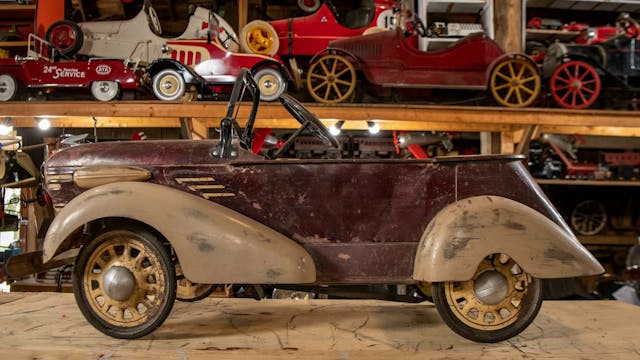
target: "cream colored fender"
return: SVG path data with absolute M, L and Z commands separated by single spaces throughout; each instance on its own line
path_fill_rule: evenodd
M 429 224 L 420 241 L 415 259 L 413 279 L 432 282 L 449 281 L 465 281 L 472 278 L 478 265 L 485 256 L 497 253 L 503 253 L 512 257 L 525 271 L 538 278 L 558 278 L 601 274 L 604 270 L 597 260 L 583 247 L 573 234 L 535 210 L 518 202 L 498 196 L 480 196 L 465 199 L 449 205 L 439 212 Z
M 118 182 L 99 186 L 86 191 L 72 200 L 58 213 L 48 229 L 43 246 L 43 264 L 48 261 L 59 252 L 68 250 L 60 247 L 72 233 L 86 223 L 103 218 L 118 217 L 132 219 L 145 223 L 159 232 L 171 243 L 178 257 L 185 276 L 194 283 L 310 283 L 316 281 L 316 269 L 313 259 L 301 246 L 283 235 L 239 213 L 218 204 L 184 192 L 156 184 L 136 182 Z

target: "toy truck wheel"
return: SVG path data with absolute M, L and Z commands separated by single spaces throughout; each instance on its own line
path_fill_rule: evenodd
M 479 266 L 473 278 L 467 281 L 434 283 L 432 290 L 433 300 L 440 315 L 445 323 L 455 332 L 468 339 L 479 342 L 496 342 L 508 339 L 520 333 L 533 321 L 539 311 L 542 301 L 541 282 L 525 272 L 510 258 L 503 254 L 495 254 L 484 259 Z
M 6 74 L 0 74 L 0 101 L 7 101 L 11 100 L 15 98 L 18 92 L 19 85 L 17 79 L 10 75 Z
M 126 339 L 137 338 L 150 333 L 163 323 L 171 311 L 176 295 L 176 279 L 174 266 L 167 248 L 152 234 L 140 227 L 120 225 L 108 228 L 89 241 L 81 250 L 76 260 L 73 281 L 73 285 L 76 301 L 85 318 L 98 330 L 112 337 Z
M 287 85 L 282 75 L 279 70 L 272 68 L 264 68 L 257 71 L 254 77 L 260 90 L 260 99 L 263 101 L 276 101 L 282 93 L 286 90 Z
M 118 83 L 114 81 L 94 81 L 91 85 L 91 92 L 93 96 L 96 100 L 103 101 L 109 101 L 113 100 L 117 98 L 120 92 L 120 87 Z
M 582 109 L 591 106 L 597 99 L 601 91 L 601 81 L 598 74 L 592 65 L 582 61 L 570 61 L 561 65 L 556 69 L 551 77 L 550 82 L 551 93 L 556 103 L 562 107 L 572 109 Z
M 572 211 L 570 221 L 573 228 L 576 232 L 582 235 L 595 235 L 602 231 L 605 227 L 607 222 L 607 213 L 604 206 L 601 202 L 593 200 L 585 200 L 576 205 Z
M 240 35 L 240 44 L 243 50 L 248 53 L 267 55 L 274 55 L 277 53 L 279 46 L 279 39 L 275 30 L 269 23 L 261 20 L 253 20 L 242 28 Z
M 166 69 L 161 71 L 153 77 L 153 81 L 152 88 L 155 95 L 158 99 L 166 101 L 175 101 L 181 99 L 185 93 L 186 89 L 186 84 L 184 79 L 178 71 L 174 69 Z
M 328 54 L 320 58 L 316 61 L 312 63 L 308 71 L 307 80 L 307 88 L 311 96 L 317 101 L 323 103 L 338 103 L 346 101 L 353 95 L 356 87 L 357 79 L 357 75 L 354 65 L 346 58 L 340 55 L 334 54 Z
M 54 23 L 50 26 L 46 32 L 46 40 L 53 45 L 54 48 L 60 53 L 65 56 L 73 56 L 82 48 L 84 37 L 83 33 L 79 25 L 74 22 L 66 20 L 62 20 Z
M 500 105 L 508 107 L 526 107 L 532 104 L 538 97 L 541 87 L 541 80 L 535 65 L 533 62 L 522 56 L 513 56 L 505 59 L 497 64 L 492 71 L 489 81 L 489 88 L 493 97 Z

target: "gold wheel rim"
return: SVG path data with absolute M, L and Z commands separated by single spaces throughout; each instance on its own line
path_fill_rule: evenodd
M 532 63 L 523 59 L 517 58 L 512 58 L 498 64 L 492 74 L 491 79 L 491 91 L 494 98 L 499 103 L 504 106 L 511 107 L 525 107 L 531 105 L 537 98 L 540 90 L 541 82 L 536 69 Z
M 257 26 L 246 33 L 246 41 L 251 51 L 257 54 L 268 54 L 272 48 L 274 43 L 274 39 L 270 35 L 270 31 L 266 28 L 261 26 Z
M 280 85 L 278 79 L 275 75 L 270 74 L 266 74 L 260 77 L 259 84 L 258 83 L 261 94 L 265 96 L 271 96 L 277 93 L 279 89 Z
M 160 309 L 164 301 L 165 284 L 163 267 L 158 256 L 139 240 L 126 231 L 117 231 L 109 234 L 109 238 L 100 245 L 92 254 L 85 266 L 83 287 L 89 305 L 100 318 L 111 324 L 122 327 L 132 327 L 140 325 L 150 320 Z M 111 267 L 123 267 L 130 271 L 135 280 L 135 287 L 127 299 L 120 301 L 110 298 L 105 290 L 103 278 Z
M 322 57 L 311 65 L 307 79 L 307 83 L 308 91 L 316 101 L 324 103 L 339 103 L 344 101 L 352 95 L 355 89 L 356 83 L 356 76 L 355 67 L 343 56 L 330 54 Z
M 171 97 L 178 93 L 180 86 L 180 81 L 174 74 L 170 74 L 163 77 L 160 82 L 159 87 L 160 85 L 160 92 L 166 96 Z
M 524 272 L 512 259 L 505 255 L 497 255 L 484 259 L 480 265 L 473 279 L 462 282 L 445 282 L 445 295 L 449 306 L 455 316 L 466 325 L 479 330 L 497 330 L 502 329 L 512 324 L 518 319 L 528 287 L 532 280 L 531 276 Z M 486 304 L 479 299 L 475 290 L 475 281 L 485 272 L 497 272 L 506 278 L 508 292 L 500 301 L 494 304 Z

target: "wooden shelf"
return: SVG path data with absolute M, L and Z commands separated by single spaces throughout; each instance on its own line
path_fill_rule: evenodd
M 541 185 L 553 185 L 576 186 L 640 186 L 640 181 L 626 181 L 604 180 L 576 180 L 554 179 L 536 179 L 536 182 Z
M 640 125 L 637 112 L 629 111 L 548 109 L 538 108 L 514 109 L 500 107 L 480 107 L 376 104 L 351 104 L 335 106 L 309 103 L 307 107 L 328 125 L 340 120 L 347 120 L 343 130 L 367 130 L 366 120 L 377 122 L 383 130 L 423 131 L 427 130 L 517 132 L 530 125 L 539 125 L 541 132 L 550 133 L 619 136 L 640 136 Z M 179 117 L 198 119 L 206 128 L 218 127 L 220 119 L 227 113 L 227 102 L 204 102 L 178 103 L 155 101 L 79 102 L 53 101 L 49 102 L 6 102 L 0 108 L 0 119 L 11 116 L 13 127 L 36 127 L 35 117 L 49 117 L 53 127 L 94 127 L 93 115 L 96 119 L 96 126 L 109 128 L 128 127 L 142 128 L 167 127 L 180 127 Z M 300 126 L 279 103 L 262 103 L 259 108 L 256 126 L 261 127 L 294 129 Z M 239 120 L 245 118 L 249 109 L 248 105 L 241 109 Z
M 602 235 L 582 236 L 578 236 L 579 240 L 583 245 L 590 246 L 608 246 L 612 245 L 623 246 L 632 246 L 638 243 L 638 235 L 629 234 L 627 235 Z
M 36 9 L 36 5 L 23 5 L 14 4 L 10 5 L 0 5 L 0 13 L 3 19 L 32 19 L 33 21 L 35 11 Z
M 0 41 L 0 48 L 9 48 L 20 47 L 24 47 L 28 46 L 28 42 L 26 41 Z
M 563 42 L 571 41 L 580 33 L 576 31 L 553 30 L 543 29 L 526 29 L 526 36 L 527 40 L 541 41 L 557 39 Z

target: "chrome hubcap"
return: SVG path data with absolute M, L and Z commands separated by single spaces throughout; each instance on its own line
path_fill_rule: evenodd
M 136 286 L 135 278 L 131 271 L 124 267 L 120 266 L 112 266 L 105 274 L 103 278 L 103 284 L 105 293 L 112 299 L 118 301 L 124 301 L 130 298 Z
M 479 276 L 474 282 L 474 289 L 475 295 L 483 304 L 494 305 L 500 303 L 507 295 L 509 290 L 507 279 L 500 273 L 496 271 L 486 271 Z

